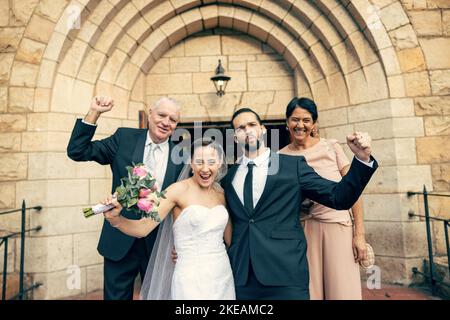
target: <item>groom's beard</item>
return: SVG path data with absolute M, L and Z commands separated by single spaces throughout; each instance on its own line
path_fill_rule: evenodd
M 249 153 L 251 152 L 255 152 L 259 150 L 262 146 L 262 144 L 261 139 L 257 139 L 255 144 L 253 145 L 251 145 L 247 142 L 245 142 L 244 147 L 245 151 Z

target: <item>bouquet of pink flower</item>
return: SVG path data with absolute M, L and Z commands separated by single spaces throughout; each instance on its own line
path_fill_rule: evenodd
M 133 162 L 133 167 L 127 166 L 128 175 L 129 176 L 121 179 L 121 185 L 116 188 L 117 196 L 117 200 L 122 206 L 122 207 L 134 212 L 141 217 L 149 217 L 158 222 L 160 222 L 160 218 L 158 214 L 158 210 L 161 198 L 165 198 L 165 191 L 159 192 L 156 180 L 151 175 L 143 163 L 135 164 Z M 84 208 L 83 211 L 86 218 L 102 213 L 114 207 L 111 205 L 98 204 L 90 208 Z

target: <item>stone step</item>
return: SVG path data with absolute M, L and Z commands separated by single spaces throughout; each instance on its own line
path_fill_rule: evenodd
M 437 294 L 441 297 L 446 299 L 450 299 L 450 280 L 449 267 L 448 260 L 446 256 L 440 257 L 434 257 L 433 261 L 435 266 L 434 271 L 435 269 L 435 278 L 440 281 L 444 282 L 448 284 L 448 286 L 443 284 L 437 283 L 436 288 L 437 286 Z M 424 273 L 428 275 L 429 273 L 429 260 L 428 258 L 424 260 Z

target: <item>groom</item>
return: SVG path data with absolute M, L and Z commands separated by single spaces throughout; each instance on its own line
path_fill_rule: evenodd
M 119 128 L 113 135 L 105 139 L 97 141 L 91 141 L 95 133 L 97 120 L 102 114 L 111 110 L 114 104 L 113 100 L 108 97 L 95 97 L 92 102 L 89 111 L 83 120 L 78 119 L 73 130 L 67 149 L 68 156 L 74 161 L 95 161 L 103 165 L 109 164 L 113 173 L 112 193 L 120 183 L 120 179 L 127 176 L 126 166 L 131 166 L 133 162 L 146 164 L 155 177 L 158 185 L 163 190 L 175 182 L 182 168 L 183 163 L 175 164 L 170 156 L 174 146 L 173 142 L 169 139 L 176 127 L 180 117 L 180 106 L 172 99 L 165 97 L 160 99 L 149 109 L 148 118 L 148 129 Z M 133 296 L 133 289 L 134 281 L 138 273 L 143 278 L 156 237 L 157 232 L 153 232 L 145 238 L 139 239 L 131 237 L 110 226 L 105 220 L 97 249 L 104 258 L 104 300 L 131 300 Z M 124 210 L 120 214 L 130 219 L 137 219 L 137 216 Z
M 327 180 L 319 176 L 306 162 L 304 157 L 274 154 L 270 149 L 265 147 L 263 139 L 266 131 L 257 113 L 250 109 L 246 108 L 235 111 L 232 118 L 235 142 L 244 149 L 244 155 L 236 164 L 231 167 L 223 181 L 226 199 L 233 225 L 233 232 L 231 246 L 228 251 L 234 275 L 237 299 L 251 300 L 270 299 L 309 299 L 309 276 L 306 252 L 307 244 L 299 218 L 300 204 L 305 197 L 332 208 L 339 209 L 349 209 L 359 197 L 377 167 L 377 163 L 371 156 L 370 139 L 367 135 L 358 133 L 347 137 L 347 143 L 355 156 L 348 174 L 338 183 Z

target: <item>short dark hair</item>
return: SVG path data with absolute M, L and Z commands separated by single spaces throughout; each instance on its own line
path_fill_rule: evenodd
M 234 120 L 239 114 L 244 113 L 253 113 L 256 117 L 259 124 L 262 125 L 262 122 L 260 116 L 253 110 L 249 108 L 243 108 L 236 110 L 233 114 L 231 120 L 231 127 L 234 128 L 233 122 Z
M 318 118 L 318 114 L 317 107 L 314 101 L 308 98 L 302 97 L 303 98 L 294 97 L 288 104 L 286 108 L 286 119 L 288 119 L 292 114 L 296 108 L 301 108 L 309 112 L 312 116 L 313 122 L 315 122 Z

